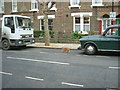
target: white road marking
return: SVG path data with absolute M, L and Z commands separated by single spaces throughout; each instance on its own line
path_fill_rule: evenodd
M 75 55 L 78 56 L 83 56 L 81 55 Z
M 48 52 L 39 52 L 43 54 L 48 54 Z
M 74 84 L 70 83 L 62 82 L 62 85 L 74 86 L 80 87 L 84 87 L 84 85 Z
M 2 72 L 0 72 L 0 74 L 10 75 L 14 75 L 12 73 Z
M 28 51 L 6 51 L 9 52 L 30 52 Z
M 109 67 L 109 69 L 120 69 L 120 67 Z
M 46 63 L 53 64 L 68 65 L 70 65 L 70 63 L 57 62 L 51 61 L 40 60 L 34 59 L 21 58 L 11 57 L 6 57 L 10 59 L 15 59 L 27 61 L 38 62 Z
M 111 57 L 105 56 L 97 56 L 95 57 L 102 58 L 109 58 Z
M 25 76 L 26 79 L 28 79 L 40 81 L 44 81 L 44 79 L 37 78 L 28 76 Z
M 89 56 L 87 55 L 82 55 L 85 56 Z

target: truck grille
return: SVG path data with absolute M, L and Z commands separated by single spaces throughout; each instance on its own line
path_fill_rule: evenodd
M 23 37 L 21 38 L 31 38 L 32 37 L 32 33 L 31 35 L 19 35 Z

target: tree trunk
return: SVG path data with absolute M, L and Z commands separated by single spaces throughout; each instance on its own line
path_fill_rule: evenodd
M 46 4 L 46 2 L 44 2 L 44 24 L 45 36 L 45 46 L 49 46 L 50 44 L 50 37 L 48 27 L 48 14 L 47 16 L 48 10 L 47 12 L 48 8 Z

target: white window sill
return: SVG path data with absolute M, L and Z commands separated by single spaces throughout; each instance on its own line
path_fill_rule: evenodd
M 69 6 L 69 9 L 74 8 L 79 8 L 79 10 L 81 6 L 77 5 L 73 5 Z
M 53 11 L 57 11 L 57 9 L 58 8 L 54 7 L 49 10 Z
M 2 13 L 4 13 L 4 11 L 0 11 L 0 15 Z
M 36 9 L 32 9 L 28 11 L 34 11 L 38 12 L 40 10 Z
M 17 11 L 11 11 L 14 13 L 15 12 L 19 12 Z
M 105 6 L 102 4 L 95 4 L 91 5 L 91 7 L 98 6 Z

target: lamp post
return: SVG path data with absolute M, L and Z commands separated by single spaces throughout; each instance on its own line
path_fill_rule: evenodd
M 112 12 L 110 13 L 112 13 L 110 17 L 112 18 L 112 26 L 114 24 L 113 20 L 114 21 L 116 17 L 116 12 L 114 10 L 114 0 L 112 0 Z
M 112 12 L 114 12 L 114 0 L 112 0 Z

